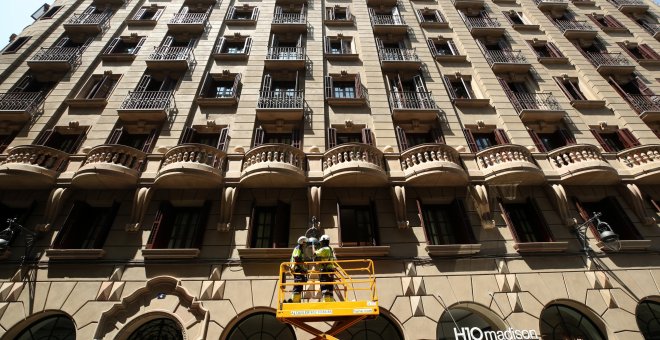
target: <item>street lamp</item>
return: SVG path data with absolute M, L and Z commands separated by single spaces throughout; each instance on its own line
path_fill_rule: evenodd
M 16 222 L 17 218 L 7 218 L 8 227 L 0 232 L 0 253 L 8 250 L 16 234 L 20 231 L 26 232 L 25 241 L 26 248 L 25 253 L 23 260 L 26 260 L 32 252 L 37 233 L 24 227 L 20 224 Z
M 609 224 L 600 220 L 602 213 L 600 212 L 594 212 L 593 216 L 583 223 L 576 226 L 574 230 L 578 237 L 582 245 L 582 249 L 585 253 L 587 257 L 591 257 L 590 249 L 588 243 L 588 238 L 586 234 L 589 225 L 595 222 L 595 228 L 599 235 L 599 238 L 608 249 L 614 251 L 619 251 L 621 247 L 619 237 L 619 235 L 615 233 Z

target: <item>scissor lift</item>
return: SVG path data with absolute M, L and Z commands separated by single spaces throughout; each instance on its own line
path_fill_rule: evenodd
M 344 261 L 314 262 L 306 262 L 308 281 L 304 283 L 294 283 L 294 276 L 293 263 L 287 262 L 281 264 L 278 286 L 278 307 L 276 317 L 282 322 L 287 323 L 311 333 L 318 339 L 338 339 L 334 336 L 349 328 L 362 320 L 378 316 L 379 312 L 375 281 L 373 260 L 346 260 Z M 332 273 L 334 280 L 334 302 L 323 302 L 320 289 L 320 284 L 330 284 L 326 282 L 320 282 L 319 277 L 321 273 L 318 269 L 321 264 L 333 263 L 335 269 Z M 299 303 L 287 302 L 287 298 L 291 296 L 293 287 L 303 285 L 303 300 Z M 309 324 L 314 322 L 334 322 L 333 326 L 327 331 L 322 331 Z M 326 272 L 322 274 L 330 274 Z

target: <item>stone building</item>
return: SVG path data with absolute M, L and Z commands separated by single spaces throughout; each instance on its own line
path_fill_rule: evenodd
M 359 323 L 337 336 L 343 339 L 474 339 L 516 334 L 554 339 L 660 339 L 660 143 L 660 83 L 660 7 L 647 0 L 58 0 L 35 11 L 34 22 L 11 40 L 0 56 L 0 217 L 2 221 L 0 275 L 0 332 L 4 339 L 310 339 L 310 334 L 276 321 L 278 268 L 315 216 L 340 259 L 367 258 L 375 260 L 380 317 Z

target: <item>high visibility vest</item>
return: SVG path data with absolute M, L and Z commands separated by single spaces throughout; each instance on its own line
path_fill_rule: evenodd
M 303 252 L 300 245 L 298 245 L 293 249 L 291 257 L 290 262 L 295 263 L 296 263 L 294 269 L 295 270 L 306 269 L 306 267 L 303 263 L 304 261 L 304 257 Z
M 336 259 L 334 253 L 334 252 L 331 247 L 327 246 L 326 246 L 317 250 L 315 254 L 317 262 L 318 261 L 335 261 Z M 334 269 L 334 265 L 332 264 L 322 264 L 321 266 L 321 270 L 332 270 Z

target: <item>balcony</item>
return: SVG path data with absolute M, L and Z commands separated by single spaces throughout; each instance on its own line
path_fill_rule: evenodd
M 471 8 L 479 9 L 484 8 L 485 2 L 484 0 L 452 0 L 453 5 L 458 9 L 462 9 Z
M 302 119 L 304 111 L 304 90 L 288 90 L 286 91 L 260 91 L 260 93 L 256 111 L 258 120 L 274 120 L 281 119 L 293 121 Z
M 547 93 L 543 92 L 539 93 L 529 93 L 509 92 L 507 94 L 512 104 L 518 113 L 522 122 L 536 122 L 540 121 L 547 122 L 556 122 L 562 120 L 566 113 L 561 107 L 558 102 L 551 93 Z
M 561 11 L 565 10 L 568 6 L 569 1 L 567 0 L 534 0 L 534 1 L 538 8 L 539 9 L 543 11 Z
M 585 55 L 589 60 L 597 69 L 598 72 L 604 75 L 617 74 L 629 74 L 633 72 L 635 68 L 633 64 L 625 57 L 620 53 L 606 53 L 585 51 Z
M 412 119 L 427 121 L 436 119 L 439 109 L 436 104 L 430 91 L 423 92 L 407 91 L 389 92 L 389 101 L 392 112 L 393 118 L 395 121 L 402 120 L 406 120 L 408 121 Z
M 27 122 L 36 114 L 43 110 L 44 97 L 42 92 L 11 92 L 9 93 L 0 93 L 0 120 L 5 121 Z
M 306 182 L 305 166 L 306 162 L 305 153 L 301 150 L 290 145 L 282 144 L 266 144 L 253 148 L 245 154 L 240 182 L 241 186 L 256 188 L 279 188 L 304 187 Z
M 225 152 L 214 147 L 202 144 L 182 144 L 172 148 L 165 153 L 163 160 L 154 182 L 157 187 L 162 188 L 191 188 L 200 189 L 221 186 L 223 179 L 223 171 L 226 158 Z
M 172 71 L 179 72 L 188 70 L 196 64 L 196 60 L 192 48 L 188 47 L 155 47 L 153 51 L 146 60 L 147 67 L 152 70 Z
M 23 146 L 18 146 L 10 150 L 6 159 L 0 163 L 0 187 L 7 189 L 49 189 L 54 185 L 59 174 L 67 166 L 69 158 L 69 154 L 59 150 L 44 146 L 34 145 L 27 145 Z
M 607 0 L 611 3 L 620 11 L 624 13 L 642 13 L 648 10 L 649 6 L 642 0 Z
M 544 174 L 536 164 L 529 150 L 523 146 L 511 144 L 505 144 L 491 147 L 481 151 L 476 154 L 477 163 L 479 168 L 483 173 L 488 184 L 518 183 L 522 185 L 535 185 L 545 182 Z
M 485 50 L 484 54 L 492 70 L 497 73 L 526 73 L 531 69 L 531 65 L 527 60 L 520 50 L 515 51 L 497 50 Z
M 378 50 L 381 66 L 381 68 L 386 71 L 414 71 L 418 70 L 422 67 L 422 63 L 417 54 L 415 49 L 389 48 L 384 48 Z
M 473 36 L 500 36 L 504 34 L 505 30 L 496 19 L 489 18 L 475 17 L 464 17 L 465 23 L 468 29 Z
M 404 19 L 401 15 L 371 15 L 370 17 L 373 33 L 377 35 L 386 34 L 391 34 L 402 35 L 407 33 L 408 27 Z
M 283 13 L 279 14 L 275 14 L 273 18 L 271 27 L 271 31 L 275 33 L 286 33 L 288 32 L 303 33 L 307 31 L 307 17 L 305 13 Z
M 196 35 L 200 35 L 207 31 L 211 26 L 208 22 L 209 12 L 203 13 L 183 13 L 175 14 L 168 24 L 168 31 L 173 34 L 177 34 L 186 33 Z
M 130 188 L 136 185 L 141 172 L 146 160 L 146 153 L 131 147 L 123 145 L 101 145 L 93 148 L 88 154 L 84 162 L 72 179 L 72 185 L 79 188 L 90 189 L 107 189 Z
M 65 73 L 69 71 L 80 64 L 83 48 L 75 47 L 64 47 L 62 48 L 56 47 L 50 48 L 43 48 L 36 53 L 27 63 L 29 67 L 33 72 L 40 73 Z
M 65 23 L 63 25 L 65 32 L 69 34 L 82 34 L 88 36 L 93 36 L 105 31 L 110 27 L 110 17 L 112 16 L 112 12 L 108 11 L 104 11 L 103 13 L 85 14 L 75 14 Z
M 617 158 L 624 167 L 629 170 L 630 177 L 638 184 L 660 184 L 660 145 L 644 145 L 632 148 L 617 153 Z
M 306 61 L 305 47 L 269 47 L 266 57 L 265 63 L 265 67 L 269 69 L 280 70 L 284 69 L 291 70 L 304 70 Z
M 131 1 L 129 0 L 92 0 L 92 5 L 96 6 L 97 8 L 106 7 L 104 6 L 116 7 L 120 7 L 126 4 L 127 3 Z
M 444 144 L 423 144 L 408 149 L 401 153 L 400 160 L 406 179 L 406 185 L 429 187 L 427 186 L 459 186 L 467 184 L 467 174 L 461 165 L 459 153 L 453 148 Z
M 118 110 L 119 118 L 125 121 L 164 121 L 172 109 L 176 107 L 173 91 L 130 91 Z
M 660 39 L 660 24 L 655 23 L 651 23 L 643 22 L 641 23 L 640 24 L 643 29 L 644 29 L 656 39 Z
M 589 40 L 595 38 L 597 35 L 597 31 L 590 25 L 585 21 L 580 21 L 560 19 L 554 19 L 554 23 L 556 27 L 560 30 L 567 39 L 584 39 Z
M 588 144 L 579 144 L 575 145 L 570 145 L 548 152 L 547 156 L 552 169 L 555 171 L 559 181 L 563 184 L 588 185 L 604 185 L 616 183 L 619 179 L 616 171 L 602 156 L 597 146 Z M 548 177 L 554 177 L 549 174 Z
M 383 157 L 383 153 L 375 147 L 367 144 L 351 143 L 337 146 L 325 152 L 322 159 L 322 166 L 324 178 L 324 186 L 343 187 L 379 187 L 387 184 L 387 174 Z
M 654 123 L 660 121 L 660 96 L 653 95 L 627 94 L 623 97 L 629 104 L 638 114 L 643 121 L 647 123 Z

